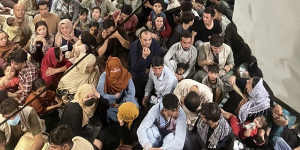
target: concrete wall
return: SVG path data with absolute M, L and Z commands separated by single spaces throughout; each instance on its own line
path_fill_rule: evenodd
M 264 74 L 264 78 L 272 89 L 277 97 L 299 112 L 300 112 L 300 0 L 236 0 L 235 8 L 233 18 L 234 22 L 237 24 L 238 30 L 242 37 L 247 41 L 258 60 L 258 64 L 262 69 Z

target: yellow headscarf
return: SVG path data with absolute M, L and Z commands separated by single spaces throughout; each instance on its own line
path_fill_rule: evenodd
M 118 120 L 121 120 L 127 123 L 128 123 L 128 128 L 130 129 L 133 122 L 138 116 L 139 114 L 139 110 L 136 104 L 132 102 L 126 102 L 122 104 L 121 104 L 119 108 L 118 107 L 118 112 L 117 114 Z

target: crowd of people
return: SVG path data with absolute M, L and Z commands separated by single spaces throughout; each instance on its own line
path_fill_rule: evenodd
M 0 0 L 0 150 L 118 150 L 228 150 L 251 149 L 300 150 L 300 127 L 295 124 L 296 118 L 274 101 L 275 97 L 272 91 L 263 79 L 263 74 L 249 46 L 238 33 L 238 29 L 232 20 L 234 0 L 66 0 Z

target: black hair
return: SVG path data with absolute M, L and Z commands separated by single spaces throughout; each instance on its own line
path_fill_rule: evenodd
M 40 0 L 42 1 L 39 1 L 37 5 L 38 5 L 38 7 L 39 9 L 39 6 L 46 5 L 48 8 L 48 2 L 44 0 Z
M 35 80 L 34 81 L 32 85 L 32 90 L 35 91 L 42 87 L 46 86 L 45 82 L 42 78 L 38 78 Z
M 181 68 L 185 70 L 187 70 L 189 66 L 189 64 L 182 63 L 178 63 L 177 65 L 177 69 L 176 70 L 180 69 Z
M 181 35 L 181 39 L 184 38 L 192 38 L 192 33 L 189 31 L 183 31 Z
M 7 98 L 3 101 L 1 102 L 0 107 L 0 113 L 3 115 L 8 115 L 14 112 L 18 109 L 19 105 L 19 103 L 14 99 L 9 97 Z
M 6 144 L 6 137 L 4 131 L 0 131 L 0 144 Z
M 154 0 L 153 3 L 153 5 L 157 3 L 160 3 L 163 8 L 163 6 L 164 2 L 161 0 Z
M 203 115 L 207 121 L 212 120 L 210 121 L 216 122 L 220 119 L 221 113 L 221 111 L 219 107 L 216 103 L 204 103 L 204 105 L 203 103 L 200 111 L 201 115 Z
M 187 12 L 182 12 L 180 19 L 182 23 L 188 24 L 189 22 L 193 21 L 195 17 L 193 13 L 189 11 Z
M 215 12 L 213 8 L 211 7 L 207 7 L 204 9 L 204 13 L 210 14 L 212 18 L 213 17 L 215 16 Z
M 181 4 L 181 11 L 184 12 L 188 11 L 191 12 L 193 7 L 193 5 L 191 1 L 183 1 Z
M 51 131 L 49 137 L 49 143 L 52 144 L 59 145 L 61 146 L 65 144 L 69 144 L 73 142 L 72 141 L 73 135 L 72 130 L 69 126 L 65 125 L 59 125 L 59 126 Z
M 0 90 L 0 105 L 2 101 L 8 98 L 8 92 L 4 89 L 5 90 Z
M 195 0 L 195 4 L 196 3 L 204 4 L 203 0 Z
M 184 104 L 189 111 L 197 113 L 195 112 L 197 112 L 197 108 L 200 106 L 201 102 L 200 97 L 196 92 L 192 91 L 190 92 L 185 96 L 184 100 Z
M 93 7 L 92 9 L 92 13 L 95 9 L 98 9 L 101 13 L 101 8 L 97 6 L 98 7 Z
M 105 19 L 103 23 L 103 29 L 107 29 L 113 26 L 114 27 L 115 25 L 114 21 L 111 19 Z
M 55 47 L 54 49 L 55 57 L 58 61 L 60 58 L 60 53 L 61 51 L 59 47 Z
M 127 15 L 130 15 L 132 12 L 132 7 L 129 5 L 127 5 L 125 4 L 122 9 L 121 12 Z
M 142 29 L 139 34 L 139 38 L 141 38 L 141 35 L 146 32 L 150 32 L 153 33 L 148 29 Z
M 43 26 L 45 26 L 47 30 L 47 33 L 46 38 L 48 38 L 49 34 L 48 30 L 48 26 L 46 22 L 42 20 L 37 22 L 36 21 L 35 28 L 35 33 L 37 31 L 38 27 Z
M 220 69 L 219 69 L 218 65 L 214 64 L 212 65 L 208 65 L 208 72 L 217 73 L 219 73 Z
M 93 27 L 97 27 L 98 30 L 99 26 L 99 23 L 94 21 L 89 24 L 89 28 Z
M 87 31 L 83 31 L 81 34 L 81 40 L 83 44 L 87 45 L 88 49 L 88 51 L 93 50 L 95 49 L 98 43 L 97 42 L 96 38 L 91 34 Z
M 165 95 L 162 100 L 163 105 L 164 109 L 171 110 L 178 108 L 179 104 L 179 100 L 178 100 L 177 96 L 173 95 L 175 94 L 170 93 L 166 95 Z
M 84 14 L 88 15 L 88 9 L 87 9 L 83 7 L 80 8 L 80 13 L 78 14 L 82 15 Z
M 13 54 L 15 54 L 12 59 L 14 62 L 19 63 L 25 63 L 27 60 L 27 54 L 24 49 L 20 48 L 17 48 L 15 51 L 17 52 Z
M 151 63 L 153 67 L 162 66 L 164 65 L 164 61 L 162 57 L 160 56 L 154 56 L 152 59 L 152 63 Z
M 210 39 L 210 45 L 217 47 L 220 47 L 224 42 L 224 38 L 221 36 L 217 34 L 213 34 Z

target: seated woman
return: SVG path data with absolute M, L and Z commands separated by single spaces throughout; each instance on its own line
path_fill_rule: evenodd
M 16 71 L 10 66 L 6 66 L 5 69 L 4 76 L 0 78 L 0 89 L 2 90 L 16 88 L 16 90 L 19 83 L 19 79 L 16 75 Z
M 138 144 L 137 141 L 137 137 L 136 133 L 138 125 L 138 122 L 139 110 L 137 105 L 131 102 L 126 102 L 122 104 L 119 106 L 117 115 L 118 123 L 112 125 L 107 127 L 102 130 L 94 141 L 94 145 L 100 150 L 110 150 L 115 149 L 119 146 L 119 149 L 126 148 L 132 148 Z
M 68 69 L 72 64 L 71 62 L 64 58 L 62 51 L 60 48 L 56 47 L 57 48 L 50 48 L 47 52 L 42 60 L 41 67 L 41 76 L 42 78 L 45 82 L 47 86 L 52 85 L 55 87 L 56 87 L 60 78 L 64 71 Z
M 54 38 L 53 35 L 49 34 L 48 29 L 48 27 L 45 21 L 40 21 L 35 24 L 35 33 L 31 38 L 29 51 L 31 55 L 31 58 L 38 63 L 42 62 L 41 61 L 41 57 L 42 59 L 45 53 L 46 55 L 47 50 L 52 47 L 53 47 L 54 42 Z
M 98 67 L 96 65 L 96 58 L 94 55 L 90 54 L 84 58 L 81 62 L 73 68 L 65 75 L 60 79 L 57 90 L 57 94 L 63 97 L 64 101 L 68 101 L 72 99 L 72 97 L 77 91 L 78 87 L 84 84 L 91 84 L 95 86 L 97 85 L 99 77 L 100 76 Z M 80 55 L 82 56 L 79 56 L 76 62 L 80 60 L 84 55 Z
M 73 100 L 69 103 L 65 105 L 62 115 L 61 119 L 60 124 L 65 124 L 71 127 L 73 132 L 73 136 L 80 136 L 90 140 L 88 141 L 93 141 L 93 139 L 91 139 L 91 136 L 87 129 L 88 128 L 85 128 L 89 121 L 89 120 L 93 115 L 98 103 L 98 99 L 100 98 L 100 94 L 96 91 L 95 86 L 91 84 L 82 84 L 78 89 L 78 90 L 75 95 Z
M 68 19 L 62 19 L 58 25 L 58 31 L 55 37 L 55 41 L 54 45 L 57 47 L 63 47 L 63 52 L 65 55 L 65 52 L 70 51 L 72 50 L 73 46 L 73 45 L 78 39 L 74 34 L 73 26 L 71 21 Z
M 9 38 L 7 33 L 3 31 L 0 31 L 0 67 L 2 68 L 7 63 L 7 59 L 9 55 L 13 50 L 14 48 L 14 44 L 10 42 L 8 38 Z
M 154 21 L 152 26 L 153 38 L 160 42 L 161 49 L 162 47 L 165 53 L 168 50 L 167 45 L 167 41 L 170 37 L 172 32 L 172 30 L 167 20 L 160 14 L 155 17 L 157 18 L 154 18 Z
M 117 122 L 117 114 L 118 108 L 122 103 L 130 101 L 135 103 L 137 104 L 136 100 L 135 99 L 135 88 L 132 79 L 131 74 L 125 69 L 121 63 L 120 59 L 116 57 L 109 57 L 107 61 L 105 72 L 104 71 L 101 75 L 98 83 L 97 90 L 100 94 L 104 100 L 108 101 L 109 105 L 110 105 L 107 111 L 107 119 L 110 123 L 110 121 Z

